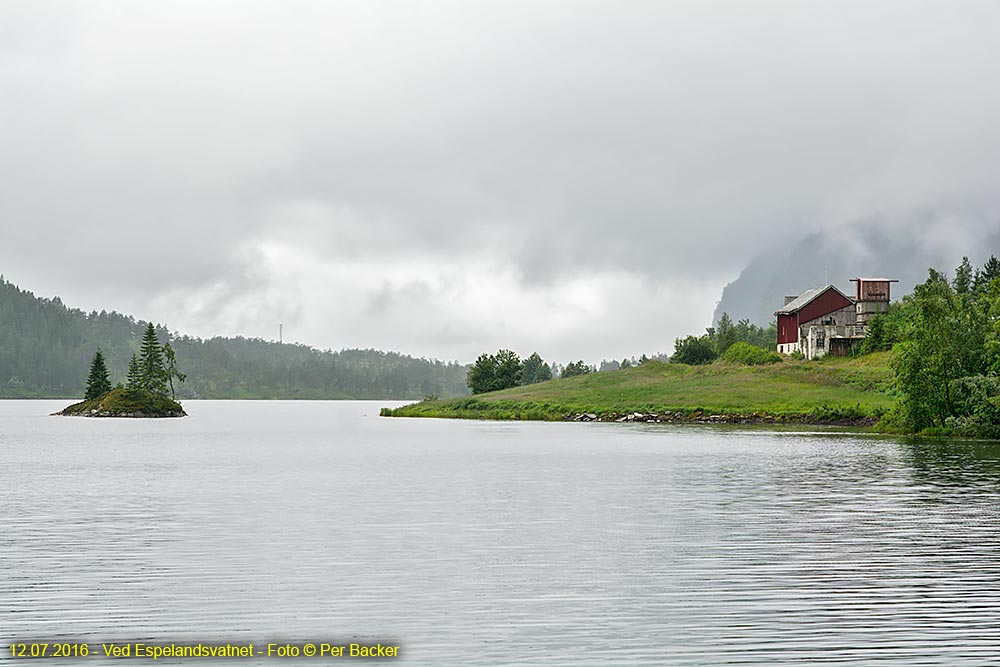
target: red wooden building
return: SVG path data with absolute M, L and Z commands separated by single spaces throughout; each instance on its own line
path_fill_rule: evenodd
M 821 357 L 828 353 L 843 355 L 849 353 L 865 335 L 868 322 L 873 315 L 886 312 L 888 308 L 890 283 L 899 281 L 883 278 L 856 278 L 851 281 L 856 283 L 856 300 L 851 299 L 833 285 L 811 289 L 798 296 L 786 296 L 784 306 L 774 313 L 777 318 L 778 339 L 777 349 L 780 353 L 791 354 L 798 351 L 810 359 Z

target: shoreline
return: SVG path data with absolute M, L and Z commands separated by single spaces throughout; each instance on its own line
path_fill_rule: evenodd
M 787 425 L 840 426 L 858 428 L 875 428 L 883 415 L 866 413 L 857 406 L 852 408 L 820 406 L 808 413 L 770 413 L 765 411 L 743 412 L 711 411 L 700 409 L 689 410 L 640 408 L 636 409 L 595 410 L 561 409 L 556 406 L 541 406 L 536 404 L 507 402 L 480 402 L 474 405 L 460 406 L 422 402 L 391 408 L 383 407 L 380 412 L 381 417 L 413 418 L 463 419 L 477 421 L 537 421 L 564 422 L 703 424 L 760 425 Z

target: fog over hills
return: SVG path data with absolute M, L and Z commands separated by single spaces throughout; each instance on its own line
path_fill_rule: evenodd
M 1000 226 L 928 217 L 888 223 L 868 220 L 825 229 L 790 239 L 787 244 L 777 245 L 752 259 L 735 280 L 726 285 L 713 315 L 714 324 L 725 311 L 735 320 L 746 318 L 757 325 L 765 325 L 774 319 L 773 314 L 782 304 L 784 295 L 796 295 L 810 288 L 832 283 L 850 296 L 853 291 L 852 277 L 877 276 L 899 279 L 891 294 L 894 300 L 910 292 L 915 285 L 925 280 L 930 267 L 951 273 L 966 254 L 975 265 L 980 265 L 992 254 L 1000 254 Z
M 307 346 L 239 336 L 203 338 L 187 336 L 157 325 L 157 337 L 175 347 L 179 369 L 187 374 L 187 381 L 177 386 L 179 398 L 302 399 L 414 399 L 429 395 L 454 396 L 467 394 L 466 366 L 372 349 L 320 350 Z M 114 383 L 125 380 L 130 356 L 139 352 L 145 322 L 113 311 L 87 312 L 66 306 L 60 298 L 41 298 L 10 283 L 0 273 L 0 398 L 32 398 L 82 396 L 89 366 L 95 350 L 101 347 Z

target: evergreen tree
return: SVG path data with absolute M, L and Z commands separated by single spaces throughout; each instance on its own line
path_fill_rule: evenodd
M 526 385 L 546 381 L 552 379 L 552 373 L 551 368 L 536 352 L 523 361 L 523 372 L 521 384 Z
M 167 394 L 167 373 L 164 366 L 163 351 L 158 340 L 153 323 L 149 322 L 145 331 L 141 342 L 139 359 L 140 387 L 154 393 Z
M 85 400 L 91 400 L 111 390 L 112 387 L 108 370 L 101 350 L 98 348 L 94 356 L 89 373 L 85 395 Z
M 953 291 L 959 295 L 968 294 L 973 282 L 973 269 L 968 257 L 965 256 L 956 271 L 952 284 Z
M 578 361 L 569 363 L 562 371 L 560 378 L 566 378 L 588 374 L 595 371 L 594 369 L 586 364 L 582 359 Z
M 991 255 L 984 265 L 981 271 L 977 270 L 975 275 L 974 284 L 974 288 L 977 293 L 983 293 L 988 289 L 992 280 L 1000 277 L 1000 262 L 995 255 Z
M 731 318 L 727 312 L 723 312 L 714 331 L 714 339 L 717 355 L 723 355 L 733 343 L 737 342 L 737 330 Z
M 172 346 L 168 342 L 163 346 L 164 362 L 164 368 L 169 386 L 171 397 L 175 400 L 176 396 L 173 383 L 173 379 L 176 377 L 180 383 L 186 381 L 186 374 L 180 373 L 176 366 L 176 354 Z
M 132 390 L 140 389 L 142 386 L 140 368 L 137 356 L 133 353 L 130 360 L 127 378 L 126 388 Z

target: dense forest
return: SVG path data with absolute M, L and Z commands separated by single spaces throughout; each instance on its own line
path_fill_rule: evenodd
M 162 325 L 155 328 L 160 344 L 169 342 L 176 352 L 178 366 L 188 377 L 177 389 L 179 398 L 415 399 L 430 395 L 448 397 L 468 394 L 466 366 L 374 350 L 321 351 L 301 344 L 284 344 L 242 337 L 201 339 L 172 333 Z M 132 355 L 138 353 L 146 323 L 115 312 L 86 312 L 66 307 L 59 298 L 44 299 L 20 289 L 0 276 L 0 398 L 59 397 L 83 396 L 89 366 L 96 349 L 101 348 L 113 382 L 124 382 Z

